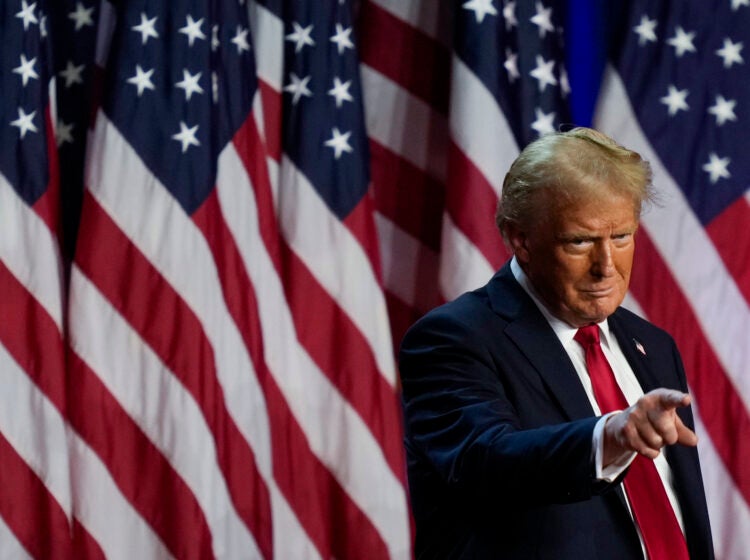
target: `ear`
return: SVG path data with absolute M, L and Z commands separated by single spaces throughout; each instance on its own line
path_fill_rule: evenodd
M 529 258 L 529 253 L 527 245 L 528 238 L 526 232 L 520 228 L 517 224 L 511 222 L 505 223 L 505 231 L 508 242 L 519 263 L 524 264 L 528 262 Z

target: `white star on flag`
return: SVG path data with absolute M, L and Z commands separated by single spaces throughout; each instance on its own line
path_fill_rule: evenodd
M 539 108 L 535 108 L 535 112 L 536 120 L 531 124 L 531 128 L 537 132 L 541 136 L 555 132 L 554 121 L 556 114 L 555 112 L 545 113 Z
M 539 34 L 541 38 L 545 37 L 547 32 L 554 32 L 554 27 L 551 22 L 552 12 L 552 8 L 545 8 L 541 2 L 536 2 L 536 14 L 531 18 L 531 22 L 538 26 L 539 30 Z
M 465 2 L 462 7 L 467 10 L 473 11 L 475 15 L 477 23 L 481 23 L 486 15 L 491 15 L 496 16 L 498 12 L 492 3 L 492 0 L 470 0 Z
M 354 49 L 354 45 L 350 38 L 352 31 L 352 27 L 345 28 L 340 24 L 336 22 L 336 33 L 329 40 L 337 45 L 337 50 L 339 55 L 343 53 L 346 48 Z
M 22 0 L 22 9 L 14 16 L 23 20 L 24 31 L 28 30 L 29 25 L 33 23 L 35 24 L 39 22 L 34 12 L 36 5 L 36 1 L 29 6 L 26 0 Z
M 285 36 L 286 40 L 296 43 L 295 48 L 295 52 L 300 52 L 306 45 L 315 46 L 315 41 L 310 36 L 314 25 L 310 25 L 303 29 L 300 24 L 296 21 L 292 23 L 293 28 L 293 32 Z
M 128 79 L 127 82 L 137 86 L 137 93 L 140 98 L 145 89 L 156 89 L 152 81 L 151 82 L 151 77 L 154 72 L 153 68 L 145 72 L 140 65 L 136 65 L 136 75 Z
M 68 18 L 73 20 L 75 23 L 75 30 L 78 31 L 86 26 L 94 26 L 93 15 L 94 8 L 85 8 L 81 2 L 77 2 L 76 9 L 68 14 Z
M 75 84 L 82 84 L 83 82 L 82 73 L 86 65 L 75 65 L 72 61 L 68 60 L 65 70 L 59 71 L 59 75 L 65 79 L 65 87 L 68 88 Z
M 504 17 L 506 30 L 510 30 L 514 26 L 518 27 L 518 23 L 516 15 L 516 1 L 510 1 L 505 4 L 502 11 L 503 17 Z
M 696 49 L 693 43 L 693 39 L 695 38 L 695 32 L 685 32 L 681 26 L 677 26 L 675 36 L 667 40 L 667 43 L 674 47 L 678 58 L 682 56 L 686 52 L 696 52 Z
M 687 89 L 682 90 L 678 90 L 674 85 L 670 85 L 668 89 L 668 94 L 660 99 L 662 103 L 668 106 L 668 111 L 670 116 L 673 116 L 681 110 L 687 111 L 689 107 L 686 101 L 686 98 L 689 93 Z
M 560 83 L 561 91 L 564 98 L 571 93 L 571 88 L 567 72 L 565 67 L 561 67 L 560 76 Z
M 724 68 L 730 68 L 735 63 L 740 64 L 744 62 L 744 61 L 740 53 L 743 47 L 741 42 L 734 43 L 730 38 L 725 38 L 722 48 L 716 51 L 716 54 L 722 58 L 724 63 Z
M 197 140 L 196 135 L 199 125 L 196 125 L 192 127 L 188 127 L 184 121 L 180 121 L 180 132 L 173 135 L 172 138 L 180 142 L 182 146 L 182 153 L 186 152 L 189 146 L 200 146 L 200 142 Z
M 715 153 L 711 153 L 709 156 L 709 162 L 703 165 L 702 169 L 708 173 L 709 173 L 711 183 L 714 184 L 721 178 L 729 179 L 731 175 L 727 169 L 730 162 L 729 157 L 721 158 Z
M 330 147 L 334 150 L 334 157 L 338 160 L 343 152 L 351 153 L 353 149 L 348 142 L 349 138 L 351 135 L 351 131 L 342 134 L 336 126 L 332 130 L 332 138 L 326 141 L 323 145 Z
M 650 20 L 647 15 L 643 15 L 639 24 L 633 29 L 639 36 L 639 45 L 644 45 L 648 42 L 656 42 L 657 38 L 655 31 L 657 24 L 657 20 Z
M 737 118 L 734 112 L 734 108 L 736 104 L 736 100 L 726 100 L 722 95 L 717 95 L 715 104 L 708 109 L 708 112 L 716 117 L 717 125 L 721 126 L 728 120 L 735 121 Z
M 150 37 L 159 38 L 159 34 L 155 29 L 155 23 L 157 19 L 157 15 L 151 19 L 148 19 L 147 15 L 142 12 L 140 16 L 141 20 L 140 24 L 133 26 L 131 30 L 141 33 L 142 45 L 145 45 Z
M 33 123 L 33 119 L 37 111 L 33 111 L 29 114 L 26 114 L 24 110 L 19 107 L 18 110 L 18 118 L 10 123 L 13 126 L 19 128 L 21 138 L 24 139 L 26 132 L 38 132 L 37 127 Z
M 237 46 L 237 51 L 238 55 L 245 51 L 250 51 L 250 46 L 247 37 L 250 29 L 244 29 L 240 26 L 237 26 L 237 31 L 235 35 L 230 41 Z
M 20 56 L 20 65 L 11 71 L 20 75 L 22 80 L 22 85 L 25 87 L 30 79 L 37 79 L 40 77 L 34 69 L 34 65 L 36 61 L 36 57 L 28 61 L 23 53 Z
M 555 86 L 558 82 L 553 73 L 555 62 L 554 58 L 546 62 L 541 55 L 536 55 L 536 67 L 529 74 L 538 81 L 539 87 L 539 92 L 544 91 L 547 85 Z
M 186 25 L 179 29 L 178 32 L 187 36 L 188 40 L 188 45 L 192 48 L 196 39 L 206 40 L 206 36 L 201 29 L 204 19 L 203 17 L 196 22 L 191 15 L 186 15 Z
M 744 6 L 750 6 L 750 0 L 732 0 L 732 9 L 735 11 L 739 9 L 739 7 Z
M 334 96 L 337 108 L 340 108 L 344 101 L 348 101 L 352 102 L 354 100 L 349 91 L 352 82 L 349 80 L 343 83 L 341 81 L 338 77 L 334 77 L 333 80 L 334 87 L 328 91 L 328 95 Z
M 211 47 L 212 51 L 216 51 L 220 45 L 220 41 L 218 36 L 219 34 L 219 24 L 213 24 L 212 28 Z
M 312 92 L 308 89 L 307 85 L 311 78 L 311 76 L 307 76 L 301 79 L 293 72 L 289 74 L 291 82 L 283 88 L 285 92 L 288 92 L 293 94 L 292 102 L 295 106 L 302 96 L 312 97 Z
M 68 124 L 59 119 L 55 128 L 55 133 L 56 143 L 58 147 L 62 146 L 65 143 L 73 143 L 72 128 L 73 130 L 74 124 L 72 123 Z
M 517 79 L 521 77 L 518 68 L 518 54 L 513 52 L 509 49 L 506 49 L 506 59 L 503 65 L 508 74 L 509 80 L 512 83 Z
M 187 69 L 183 69 L 183 80 L 175 84 L 176 87 L 184 90 L 186 98 L 189 101 L 193 93 L 202 94 L 204 91 L 198 82 L 202 74 L 201 71 L 194 75 L 191 75 Z

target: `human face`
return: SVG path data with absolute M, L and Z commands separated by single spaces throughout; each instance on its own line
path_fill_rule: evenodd
M 623 300 L 628 289 L 634 252 L 634 236 L 638 226 L 638 219 L 634 203 L 629 197 L 613 196 L 607 199 L 575 202 L 562 205 L 546 205 L 546 216 L 525 231 L 517 226 L 511 227 L 509 238 L 514 248 L 516 257 L 536 290 L 554 315 L 575 327 L 600 322 L 613 313 Z

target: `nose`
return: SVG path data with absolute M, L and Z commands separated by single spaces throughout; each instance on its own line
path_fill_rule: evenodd
M 599 277 L 608 277 L 614 274 L 615 270 L 613 258 L 613 249 L 610 240 L 601 240 L 595 244 L 591 254 L 591 271 L 594 276 Z

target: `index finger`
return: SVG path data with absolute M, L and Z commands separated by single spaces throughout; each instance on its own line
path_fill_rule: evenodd
M 661 388 L 650 392 L 649 394 L 653 394 L 658 397 L 661 405 L 665 408 L 675 408 L 689 405 L 691 401 L 691 395 L 676 390 Z

